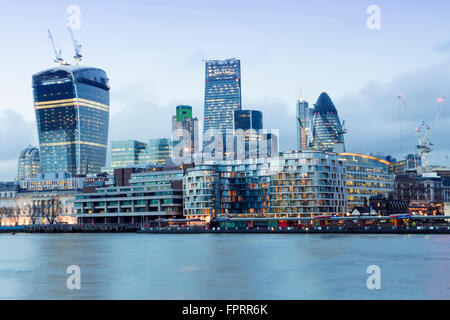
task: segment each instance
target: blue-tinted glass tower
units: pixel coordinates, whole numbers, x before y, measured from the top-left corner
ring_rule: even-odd
[[[314,107],[312,118],[312,137],[310,147],[313,149],[317,149],[326,151],[343,152],[345,151],[344,136],[343,137],[344,131],[340,122],[338,114],[333,102],[327,93],[323,92],[319,97]]]
[[[36,116],[40,148],[42,172],[68,172],[74,174],[82,174],[99,173],[105,164],[108,138],[109,112],[109,88],[108,79],[105,71],[95,68],[66,65],[62,65],[33,75],[32,81]]]
[[[261,130],[263,127],[262,112],[257,110],[238,110],[234,112],[235,129],[248,130],[252,129],[255,130]]]
[[[204,124],[204,131],[211,130],[217,130],[224,134],[229,130],[234,130],[234,110],[241,110],[241,83],[240,60],[236,59],[228,59],[226,60],[212,60],[206,62],[205,79],[205,94],[204,115],[205,119]]]

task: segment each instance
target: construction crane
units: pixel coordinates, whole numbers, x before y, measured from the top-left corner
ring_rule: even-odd
[[[75,53],[74,58],[76,62],[77,66],[81,61],[82,56],[81,53],[81,45],[77,39],[75,39],[71,25],[69,21],[67,23],[67,28],[69,31],[74,48]]]
[[[55,55],[55,59],[54,62],[60,65],[67,65],[67,64],[62,57],[62,52],[60,48],[56,45],[51,32],[48,28],[48,37],[50,41]]]
[[[414,121],[405,101],[402,94],[398,95],[399,100],[399,104],[404,106],[405,111],[412,122],[415,122],[415,131],[418,139],[418,143],[415,148],[418,150],[418,154],[421,161],[421,166],[426,169],[429,165],[429,157],[432,150],[433,143],[431,141],[431,137],[432,131],[436,124],[438,119],[441,112],[444,107],[446,101],[446,97],[442,97],[437,100],[438,106],[436,112],[432,121],[431,125],[424,121],[418,123]]]

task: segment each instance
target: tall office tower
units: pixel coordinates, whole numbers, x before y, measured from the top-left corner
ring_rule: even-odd
[[[253,130],[260,131],[263,127],[263,116],[261,111],[253,110],[236,110],[234,113],[234,128],[244,130]]]
[[[148,144],[134,140],[127,140],[125,141],[111,141],[111,168],[122,168],[131,165],[139,164],[142,156]]]
[[[236,59],[229,59],[225,60],[212,60],[206,62],[205,79],[204,128],[204,132],[210,130],[224,134],[228,131],[233,133],[234,125],[234,110],[241,110],[241,83],[240,60]],[[208,144],[210,141],[204,141],[204,146]]]
[[[20,180],[29,180],[34,178],[37,174],[41,173],[40,160],[39,149],[30,145],[21,152],[18,161],[18,173],[17,178],[20,182]]]
[[[311,120],[313,112],[313,108],[309,107],[309,103],[302,99],[297,101],[296,115],[297,113],[297,146],[298,150],[306,150],[308,147],[308,136],[311,131],[311,125],[312,121]]]
[[[34,101],[39,139],[42,172],[68,172],[74,174],[84,174],[99,173],[105,164],[108,138],[109,112],[109,89],[108,79],[105,71],[96,68],[66,65],[61,65],[33,75],[33,81]]]
[[[314,108],[312,118],[312,135],[311,148],[326,151],[341,152],[345,152],[345,147],[343,134],[345,133],[343,129],[336,109],[331,99],[324,91],[319,97]]]
[[[173,158],[183,158],[183,160],[187,160],[186,154],[189,153],[190,155],[188,162],[194,162],[194,155],[199,151],[198,128],[198,118],[193,118],[192,111],[192,106],[180,105],[176,107],[176,115],[172,117],[172,144]]]
[[[234,125],[236,137],[234,151],[236,154],[235,159],[243,159],[254,158],[259,155],[259,142],[261,141],[262,135],[261,131],[263,128],[263,117],[261,111],[253,110],[236,110],[234,113]]]
[[[172,143],[170,139],[164,138],[159,139],[149,139],[146,150],[144,154],[143,158],[140,159],[140,163],[147,163],[155,165],[162,165],[164,166],[172,163],[171,159],[172,147]]]

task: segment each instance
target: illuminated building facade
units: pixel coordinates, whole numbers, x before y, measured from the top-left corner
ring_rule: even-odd
[[[391,173],[396,175],[405,173],[408,170],[417,168],[421,166],[421,160],[419,156],[417,155],[412,154],[408,154],[405,158],[405,159],[398,161],[394,161],[390,163],[389,170]]]
[[[42,173],[55,172],[68,172],[72,174],[93,174],[101,172],[101,167],[105,166],[108,136],[109,114],[109,87],[107,75],[103,70],[95,68],[75,66],[68,65],[52,68],[33,75],[33,93],[39,139],[39,143]]]
[[[345,172],[345,164],[343,160],[339,158],[337,154],[318,151],[292,152],[282,152],[279,158],[274,161],[271,165],[270,190],[270,214],[293,216],[311,216],[325,214],[344,214],[347,210],[347,194],[345,184],[346,177]]]
[[[432,176],[418,175],[414,172],[408,172],[408,173],[396,175],[395,180],[395,191],[394,195],[395,199],[419,203],[439,203],[445,201],[444,194],[444,181],[447,182],[449,181],[435,174]]]
[[[270,215],[287,216],[308,216],[324,214],[345,214],[347,209],[347,196],[345,182],[345,162],[334,153],[326,153],[319,151],[310,151],[306,152],[283,152],[279,158],[251,159],[240,161],[222,161],[207,163],[188,170],[183,180],[184,214],[188,219],[200,219],[208,222],[212,217],[233,216],[266,216]]]
[[[345,152],[344,135],[343,137],[344,132],[336,109],[331,99],[324,91],[319,97],[314,107],[312,117],[311,131],[309,140],[307,144],[307,148],[316,149],[324,151],[341,152]]]
[[[124,141],[111,141],[111,168],[122,168],[131,165],[139,164],[143,154],[147,146],[145,143],[134,140],[128,140]]]
[[[161,165],[163,166],[171,163],[172,151],[172,143],[171,139],[163,138],[157,139],[149,139],[147,146],[145,151],[140,158],[140,163],[146,163],[154,165]]]
[[[370,202],[370,198],[374,196],[380,196],[385,198],[389,198],[394,189],[394,177],[389,171],[390,164],[388,161],[371,156],[362,154],[350,153],[342,153],[338,155],[345,161],[347,179],[346,183],[347,191],[348,207],[350,211],[356,207],[366,207]]]
[[[208,223],[220,210],[220,188],[219,190],[220,177],[215,164],[211,164],[209,165],[203,164],[194,168],[188,169],[183,179],[183,213],[187,219],[197,219]]]
[[[104,187],[98,187],[83,190],[83,193],[78,194],[74,201],[74,205],[77,212],[78,222],[83,223],[118,223],[147,224],[157,219],[178,217],[182,215],[183,206],[182,201],[182,181],[186,167],[181,166],[171,166],[169,167],[158,167],[142,169],[136,168],[123,168],[114,170],[114,183]]]
[[[188,170],[184,179],[184,215],[190,218],[204,219],[204,217],[238,215],[258,215],[267,213],[270,205],[269,192],[270,173],[268,161],[260,161],[247,160],[243,161],[222,161],[214,163],[200,165]]]
[[[21,152],[18,161],[18,173],[17,177],[18,181],[23,180],[35,178],[34,177],[41,172],[39,149],[33,146],[29,146]]]
[[[204,121],[204,131],[212,130],[224,134],[227,132],[233,132],[234,128],[234,111],[241,110],[241,77],[240,60],[236,59],[229,59],[225,60],[212,60],[206,62],[205,79]],[[209,143],[207,140],[204,145]]]

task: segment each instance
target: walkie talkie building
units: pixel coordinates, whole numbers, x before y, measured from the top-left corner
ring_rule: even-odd
[[[62,65],[33,75],[32,79],[33,93],[39,139],[42,172],[68,172],[74,174],[82,174],[99,173],[106,163],[109,119],[109,87],[107,75],[103,70],[96,68],[66,65]]]

